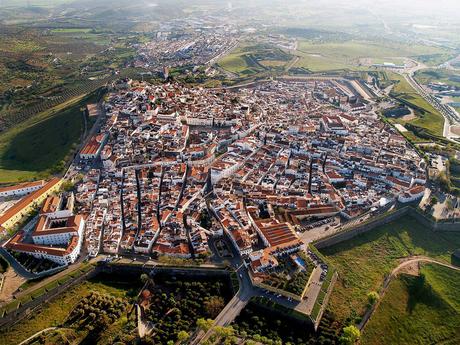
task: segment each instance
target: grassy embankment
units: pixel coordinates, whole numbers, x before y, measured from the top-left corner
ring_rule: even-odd
[[[365,329],[361,343],[365,345],[370,344],[374,345],[385,344],[458,344],[460,340],[460,272],[441,266],[429,264],[422,267],[420,277],[403,275],[390,283],[389,289]]]
[[[428,139],[423,137],[423,132],[426,131],[430,135],[441,137],[443,133],[444,119],[442,115],[413,89],[411,85],[406,81],[404,77],[396,73],[388,72],[387,75],[395,84],[390,95],[397,100],[413,109],[416,116],[416,118],[405,121],[401,119],[395,120],[395,121],[404,125],[409,124],[405,127],[410,130],[410,132],[406,132],[409,139],[416,141],[425,141]]]
[[[82,95],[44,112],[28,120],[5,132],[0,134],[0,183],[10,183],[25,180],[46,177],[55,172],[60,172],[71,150],[75,148],[81,137],[84,126],[83,114],[81,110],[86,104],[97,100],[97,96],[93,95],[88,96]]]
[[[365,311],[367,303],[367,294],[372,291],[378,291],[385,277],[397,266],[400,259],[415,255],[425,255],[448,263],[452,262],[451,255],[454,250],[460,247],[460,233],[446,233],[434,232],[421,225],[413,218],[407,216],[389,224],[374,229],[369,232],[346,241],[322,250],[329,263],[338,271],[339,277],[331,296],[328,307],[340,322],[358,321]]]

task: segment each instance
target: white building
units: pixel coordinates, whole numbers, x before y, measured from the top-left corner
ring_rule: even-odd
[[[425,192],[425,188],[426,187],[417,185],[413,187],[407,191],[403,193],[398,196],[398,201],[402,203],[407,203],[415,201],[423,197],[423,196]]]
[[[21,196],[26,195],[39,189],[43,187],[45,183],[44,179],[39,181],[36,181],[32,182],[24,183],[17,185],[0,188],[0,197],[19,196]]]
[[[81,215],[73,215],[70,210],[73,205],[73,194],[70,198],[68,194],[60,197],[50,197],[46,200],[37,223],[31,235],[32,243],[25,240],[25,233],[21,231],[3,245],[6,249],[31,255],[38,259],[47,259],[61,265],[67,265],[75,262],[80,253],[83,237],[85,222]]]

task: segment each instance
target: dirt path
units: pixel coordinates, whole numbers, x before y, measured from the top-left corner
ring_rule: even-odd
[[[0,292],[0,303],[10,302],[13,298],[13,293],[27,280],[22,277],[15,272],[13,268],[9,267],[7,271],[5,272],[4,276],[4,280],[2,288]]]
[[[392,280],[397,277],[400,273],[419,274],[418,269],[420,263],[431,263],[446,267],[460,272],[460,268],[456,266],[442,262],[436,260],[428,257],[422,256],[413,256],[405,259],[384,279],[383,285],[379,294],[379,299],[372,308],[368,309],[363,317],[361,322],[358,327],[360,330],[362,332],[372,315],[377,309],[385,294]]]
[[[58,328],[56,327],[52,327],[41,330],[20,343],[19,345],[23,345],[26,344],[33,339],[41,334],[51,330],[54,330]]]

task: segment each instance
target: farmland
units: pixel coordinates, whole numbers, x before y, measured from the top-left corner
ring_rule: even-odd
[[[392,269],[396,267],[400,259],[415,255],[424,255],[451,263],[451,253],[460,246],[460,234],[448,233],[436,233],[424,227],[413,218],[408,216],[392,223],[378,227],[366,233],[349,240],[321,250],[332,266],[338,269],[339,279],[333,290],[330,301],[329,308],[341,322],[359,320],[365,309],[367,302],[367,294],[372,291],[378,291],[385,276],[390,273]]]
[[[115,70],[125,66],[133,56],[134,50],[130,46],[137,38],[118,35],[90,27],[70,27],[63,25],[62,27],[46,28],[22,28],[7,26],[1,26],[0,39],[0,130],[8,129],[40,112],[64,102],[70,99],[90,92],[101,86],[113,75]]]
[[[45,177],[51,174],[60,173],[79,142],[83,133],[83,120],[81,108],[85,106],[87,101],[95,101],[94,94],[108,82],[116,78],[115,70],[125,66],[132,58],[134,50],[130,45],[142,36],[125,36],[106,31],[102,28],[84,27],[62,23],[62,25],[42,28],[11,26],[1,26],[0,41],[0,183],[8,183]],[[124,67],[119,76],[136,75],[136,70]]]
[[[421,276],[413,276],[403,275],[391,282],[389,288],[377,310],[372,317],[364,332],[361,344],[389,344],[393,343],[404,344],[419,344],[436,343],[451,344],[458,343],[460,336],[460,301],[459,297],[460,273],[444,267],[430,264],[421,267]]]

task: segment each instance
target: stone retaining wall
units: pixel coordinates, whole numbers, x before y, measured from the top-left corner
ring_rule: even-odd
[[[375,228],[392,222],[406,215],[409,215],[415,218],[420,223],[433,231],[456,231],[460,232],[460,222],[435,221],[427,217],[421,211],[409,206],[407,206],[397,210],[387,213],[372,220],[358,225],[353,228],[332,235],[317,241],[314,243],[315,247],[319,249],[331,246],[350,239],[367,232]]]
[[[82,275],[68,281],[52,289],[40,296],[19,306],[17,309],[8,313],[1,318],[0,319],[0,328],[4,329],[10,327],[21,320],[26,317],[33,312],[39,307],[43,304],[50,301],[66,290],[75,285],[93,277],[97,275],[98,271],[96,269],[92,269]]]

